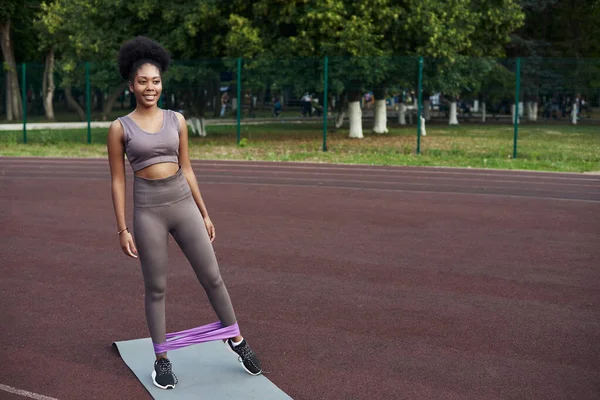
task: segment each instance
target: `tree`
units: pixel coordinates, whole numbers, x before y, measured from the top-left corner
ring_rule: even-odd
[[[112,61],[119,46],[123,41],[141,33],[159,40],[169,49],[175,59],[244,57],[244,85],[260,98],[273,88],[279,88],[285,84],[295,86],[296,93],[308,90],[322,91],[321,69],[323,56],[330,56],[330,85],[332,94],[348,99],[351,120],[350,137],[362,137],[359,99],[365,90],[373,90],[376,98],[375,132],[386,132],[385,97],[389,87],[414,86],[416,65],[411,69],[405,61],[399,64],[389,57],[393,54],[439,57],[448,61],[438,73],[449,73],[459,56],[499,55],[509,35],[522,21],[522,12],[514,0],[453,0],[449,2],[438,0],[367,0],[359,2],[348,0],[315,0],[299,2],[282,2],[278,0],[234,1],[167,2],[156,0],[96,0],[92,2],[77,0],[57,0],[47,6],[42,20],[53,42],[65,75],[64,83],[67,87],[75,78],[73,73],[76,60]],[[208,102],[214,101],[214,86],[220,74],[213,74],[213,80],[197,79],[194,85],[208,97]],[[274,60],[299,56],[306,60],[288,63],[285,69],[272,67]],[[212,63],[212,70],[234,70],[234,64]],[[182,74],[171,74],[175,84],[183,79]],[[201,103],[197,112],[202,116],[205,108]],[[195,71],[204,77],[212,74]],[[106,75],[102,82],[112,81]],[[471,81],[462,86],[475,86]]]
[[[425,70],[424,107],[427,112],[429,91],[443,91],[452,100],[464,90],[472,91],[479,85],[489,66],[484,60],[469,62],[465,56],[474,57],[496,57],[504,55],[504,46],[511,39],[509,35],[523,23],[524,15],[517,0],[507,0],[500,2],[493,0],[454,0],[441,2],[440,0],[410,0],[405,2],[400,17],[389,32],[389,36],[402,38],[402,40],[389,41],[395,52],[423,56],[434,60]],[[450,101],[450,124],[456,123],[456,102]],[[483,71],[472,71],[473,68],[483,68]]]
[[[508,55],[515,57],[527,57],[522,63],[521,72],[527,113],[530,120],[537,120],[538,101],[546,99],[546,108],[550,101],[559,101],[555,98],[562,96],[574,98],[579,92],[587,99],[597,96],[597,92],[600,69],[596,61],[592,60],[583,61],[582,58],[600,58],[600,42],[598,38],[598,20],[600,20],[600,0],[520,0],[526,16],[524,25],[511,35],[511,42],[506,46]],[[556,60],[557,57],[569,57],[575,60]]]
[[[238,43],[251,42],[256,49],[270,49],[263,52],[274,58],[293,57],[306,57],[306,63],[298,61],[294,64],[295,72],[291,76],[304,76],[311,75],[310,79],[303,79],[300,92],[316,88],[322,89],[322,85],[319,81],[320,76],[306,69],[307,64],[322,65],[322,60],[325,55],[330,56],[330,80],[334,94],[348,96],[351,126],[350,137],[362,137],[362,131],[359,101],[362,93],[371,76],[381,69],[371,63],[374,57],[385,55],[382,39],[383,33],[394,17],[393,12],[397,7],[391,5],[390,0],[370,0],[359,2],[347,0],[316,0],[308,2],[282,2],[274,0],[261,0],[253,3],[234,2],[236,7],[231,10],[237,20],[242,21],[246,31],[239,30],[228,32],[226,44],[230,55],[238,55],[243,46]]]
[[[598,20],[600,20],[600,0],[520,0],[525,16],[524,24],[511,35],[511,42],[506,46],[508,55],[515,57],[579,57],[600,58],[600,42],[597,38],[598,34]]]
[[[43,3],[37,26],[40,33],[40,47],[49,49],[44,76],[44,93],[47,115],[52,100],[53,72],[54,57],[58,58],[57,66],[60,73],[60,85],[64,91],[65,97],[69,106],[76,111],[81,121],[86,119],[84,105],[73,96],[72,87],[85,87],[85,67],[80,60],[100,62],[115,56],[119,43],[124,37],[122,30],[117,28],[125,21],[120,17],[118,4],[104,0],[89,2],[83,2],[76,0],[57,0],[51,3]],[[104,89],[108,89],[110,94],[102,114],[103,118],[109,112],[117,96],[124,88],[114,65],[107,70],[92,63],[90,81]]]
[[[39,7],[39,1],[5,0],[0,3],[0,45],[4,62],[4,66],[6,85],[6,96],[5,100],[6,108],[6,117],[9,121],[22,118],[21,92],[19,85],[17,66],[17,55],[21,60],[29,58],[34,51],[33,41],[33,35],[28,29],[32,25],[35,13]],[[19,45],[16,50],[13,44],[16,36]]]
[[[91,2],[85,2],[78,0],[57,0],[52,3],[44,4],[39,23],[43,45],[54,50],[59,60],[57,64],[61,73],[60,80],[69,106],[74,109],[82,120],[86,118],[83,104],[74,97],[72,91],[73,87],[85,87],[85,67],[80,60],[90,61],[90,84],[104,95],[108,94],[107,99],[98,103],[103,104],[101,118],[106,120],[116,101],[122,94],[125,88],[124,82],[119,74],[115,61],[116,55],[122,43],[140,34],[148,34],[148,20],[155,17],[147,8],[152,6],[151,2],[139,1],[126,2],[122,1],[98,0]],[[163,30],[163,37],[170,38],[173,32],[167,24],[158,24]],[[161,10],[157,3],[153,5]]]

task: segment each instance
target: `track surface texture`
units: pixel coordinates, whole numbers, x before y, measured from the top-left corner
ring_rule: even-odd
[[[599,399],[600,391],[600,175],[449,169],[205,161],[192,163],[217,232],[214,247],[244,335],[262,359],[269,378],[295,399]],[[148,337],[143,305],[143,283],[138,261],[126,258],[119,248],[110,193],[110,180],[107,160],[81,160],[0,158],[0,351],[3,356],[0,384],[61,399],[147,399],[147,393],[111,347],[112,341]],[[215,315],[185,258],[171,239],[167,309],[168,332],[184,329],[215,321]],[[131,228],[131,175],[128,167],[127,217]],[[2,392],[0,398],[19,398]]]

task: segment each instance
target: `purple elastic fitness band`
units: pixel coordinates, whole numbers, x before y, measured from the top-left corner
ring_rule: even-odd
[[[225,327],[221,322],[216,322],[210,324],[178,332],[167,334],[165,342],[159,344],[153,343],[155,353],[158,354],[189,346],[195,344],[212,341],[226,339],[238,336],[240,333],[237,322],[233,325]]]

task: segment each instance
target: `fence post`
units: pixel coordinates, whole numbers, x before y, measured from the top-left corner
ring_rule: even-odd
[[[239,145],[241,138],[240,139],[241,133],[241,109],[243,102],[241,98],[241,75],[242,59],[240,56],[237,60],[237,117],[237,145]]]
[[[423,64],[423,57],[420,55],[418,63],[418,100],[417,123],[417,147],[416,154],[419,155],[420,153],[421,129],[421,125],[422,101],[422,86]]]
[[[91,145],[91,104],[90,81],[90,66],[88,61],[85,65],[86,69],[86,105],[87,127],[87,143]]]
[[[325,56],[324,61],[324,90],[323,113],[324,118],[323,123],[323,144],[322,148],[325,153],[327,150],[327,129],[328,107],[328,56]]]
[[[517,159],[517,142],[518,136],[519,114],[519,103],[520,81],[520,73],[521,59],[519,56],[516,63],[516,84],[515,103],[514,126],[513,152],[513,159]]]
[[[27,144],[27,132],[26,128],[27,120],[27,101],[26,78],[26,64],[24,61],[21,66],[22,70],[22,103],[23,125],[23,143]]]

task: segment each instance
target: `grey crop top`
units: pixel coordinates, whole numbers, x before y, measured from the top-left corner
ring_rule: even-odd
[[[143,130],[128,116],[118,118],[122,125],[124,130],[124,142],[125,152],[130,163],[131,168],[135,172],[151,165],[163,162],[168,162],[179,163],[179,138],[180,126],[175,112],[168,110],[162,110],[163,114],[163,124],[160,130],[155,133],[149,133]]]

